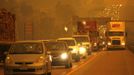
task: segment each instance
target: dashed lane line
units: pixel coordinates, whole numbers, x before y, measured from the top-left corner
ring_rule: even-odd
[[[84,66],[88,64],[88,63],[93,61],[97,56],[101,54],[101,52],[97,54],[96,54],[87,61],[82,63],[81,64],[81,65],[76,68],[73,70],[72,70],[68,73],[67,74],[67,75],[71,75],[74,71],[75,72]]]

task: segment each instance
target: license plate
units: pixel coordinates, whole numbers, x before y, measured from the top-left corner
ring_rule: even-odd
[[[22,66],[21,65],[20,70],[27,70],[28,68],[27,69],[26,65]]]
[[[23,67],[24,68],[20,68],[20,70],[27,70],[27,68]]]

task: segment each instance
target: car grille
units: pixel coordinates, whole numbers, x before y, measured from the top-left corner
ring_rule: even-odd
[[[52,53],[53,58],[54,57],[58,57],[61,53]]]
[[[35,69],[13,69],[13,72],[35,72]]]
[[[33,64],[33,62],[15,62],[15,64],[20,64],[18,65],[27,64]]]
[[[112,43],[114,45],[120,45],[120,40],[113,40]]]
[[[69,48],[69,50],[73,50],[73,48]]]

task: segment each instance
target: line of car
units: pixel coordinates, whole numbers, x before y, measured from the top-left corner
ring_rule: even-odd
[[[73,66],[72,63],[73,61],[78,62],[83,58],[85,58],[89,55],[91,55],[91,46],[89,41],[89,37],[86,35],[74,35],[73,37],[65,38],[59,38],[56,40],[40,40],[22,41],[17,41],[13,43],[7,44],[7,45],[11,47],[7,49],[10,49],[7,51],[9,52],[3,53],[7,55],[5,56],[4,57],[4,73],[5,75],[14,74],[44,74],[51,75],[52,66],[65,66],[65,68],[70,68]],[[0,49],[5,47],[1,46]]]

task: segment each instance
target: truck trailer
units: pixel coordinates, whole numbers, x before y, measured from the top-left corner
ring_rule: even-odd
[[[99,34],[98,30],[98,26],[96,21],[95,20],[91,20],[87,18],[82,18],[76,21],[77,29],[76,33],[77,32],[76,34],[79,35],[88,35],[89,39],[90,39],[89,42],[91,44],[90,49],[93,51],[97,51],[99,47],[98,44],[99,46],[98,42],[99,44],[99,37],[98,32]]]

